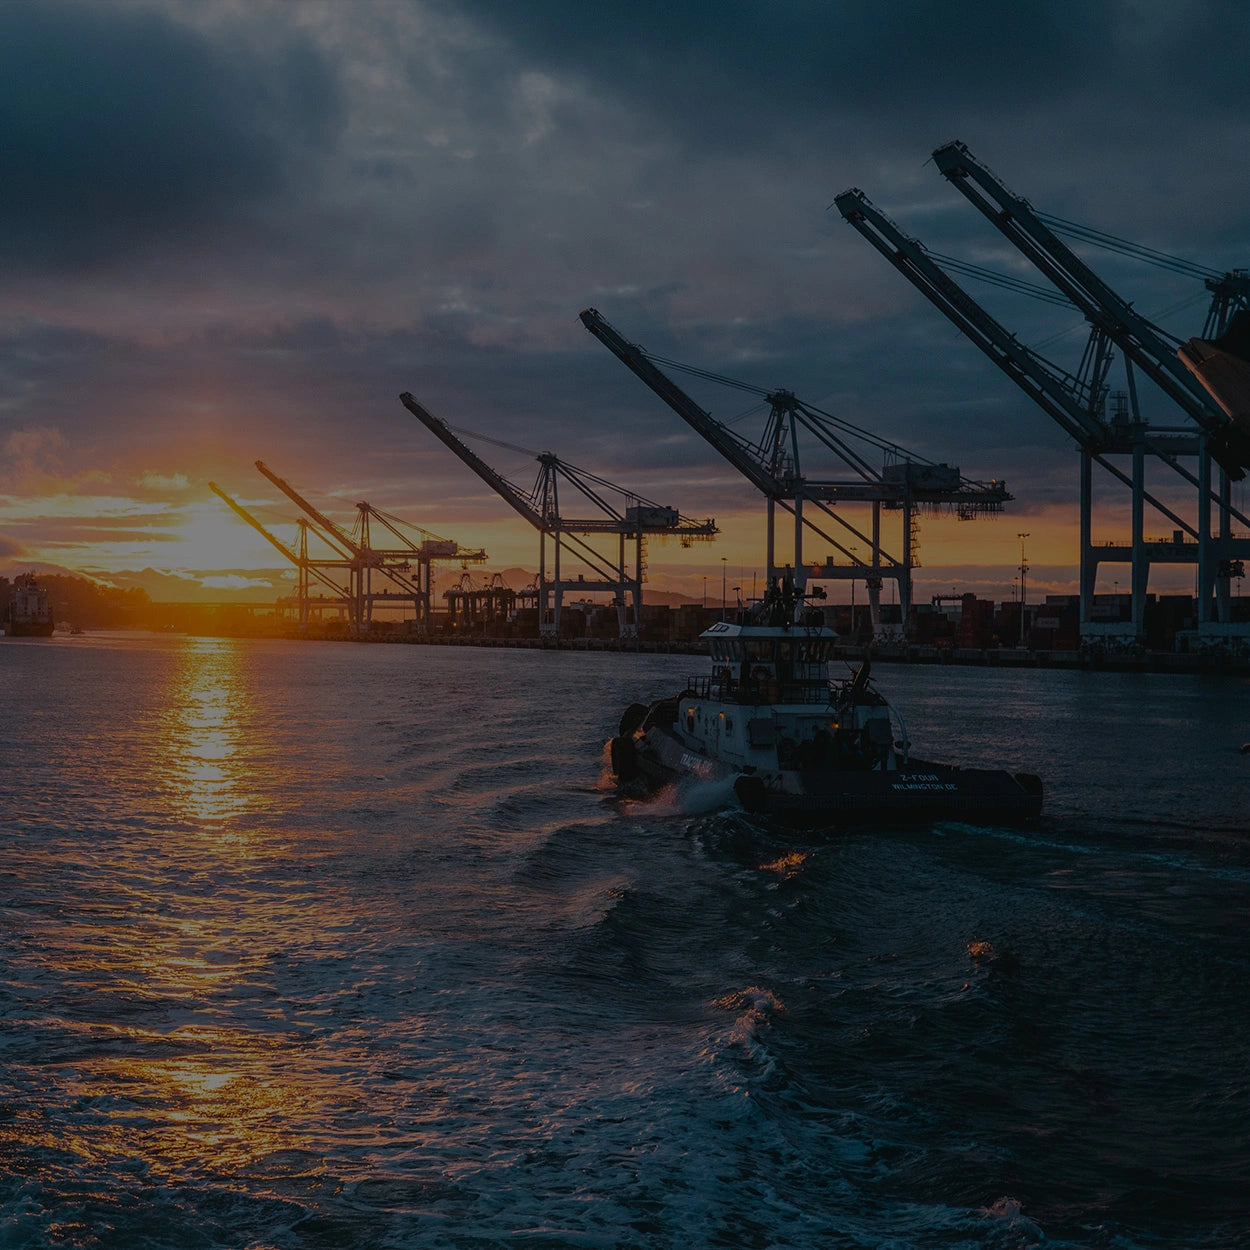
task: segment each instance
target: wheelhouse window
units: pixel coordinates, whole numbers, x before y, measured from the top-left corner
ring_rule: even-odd
[[[794,662],[801,665],[821,664],[826,663],[829,657],[830,645],[828,640],[822,639],[800,639],[793,642],[794,652]]]

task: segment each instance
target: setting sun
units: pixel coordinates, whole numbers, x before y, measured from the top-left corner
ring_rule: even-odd
[[[184,519],[169,531],[169,547],[162,555],[169,566],[188,569],[232,571],[272,567],[282,561],[279,552],[254,529],[232,514],[222,501],[211,498],[191,504],[183,510]],[[294,522],[279,520],[265,523],[266,529],[293,551],[297,549],[297,528]]]

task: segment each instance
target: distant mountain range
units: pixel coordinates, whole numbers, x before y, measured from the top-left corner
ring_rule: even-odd
[[[153,569],[84,573],[49,564],[36,562],[0,571],[11,580],[19,573],[34,571],[41,578],[83,579],[103,587],[115,587],[122,591],[142,591],[154,603],[199,602],[273,603],[278,597],[288,597],[296,591],[292,568],[244,570],[191,570],[172,572]],[[703,602],[700,598],[644,585],[644,603],[674,607]],[[459,584],[462,574],[457,568],[434,569],[433,592],[440,608],[444,592]],[[537,571],[516,566],[498,570],[506,586],[519,591],[532,584]],[[496,571],[486,567],[469,569],[472,587],[486,586]],[[604,603],[610,598],[606,592],[592,592],[586,596],[595,602]],[[708,595],[707,606],[718,606],[719,600]],[[576,590],[567,593],[576,599]]]

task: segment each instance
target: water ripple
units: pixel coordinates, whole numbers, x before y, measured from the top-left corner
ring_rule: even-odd
[[[1002,751],[1046,774],[1052,814],[1031,832],[958,826],[802,840],[741,812],[725,792],[622,802],[606,784],[603,748],[624,703],[664,691],[690,668],[688,658],[82,637],[74,645],[5,650],[0,672],[7,727],[0,736],[0,1244],[8,1246],[589,1246],[1087,1247],[1230,1249],[1250,1239],[1245,1190],[1249,1052],[1243,1025],[1250,870],[1240,798],[1229,797],[1227,756],[1195,749],[1238,730],[1225,690],[1101,674],[978,672],[899,671],[883,677],[907,711],[911,733],[971,759]]]

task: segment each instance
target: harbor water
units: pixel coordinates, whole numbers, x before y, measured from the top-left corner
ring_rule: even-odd
[[[1250,678],[881,665],[877,685],[902,709],[918,756],[1037,772],[1046,782],[1046,815],[1027,830],[951,824],[796,838],[742,813],[723,789],[673,793],[645,805],[615,797],[603,751],[625,705],[667,693],[705,662],[689,657],[90,634],[0,643],[0,1248],[627,1247],[1104,1247],[1110,1250],[1230,1250],[1250,1244],[1250,754]]]

